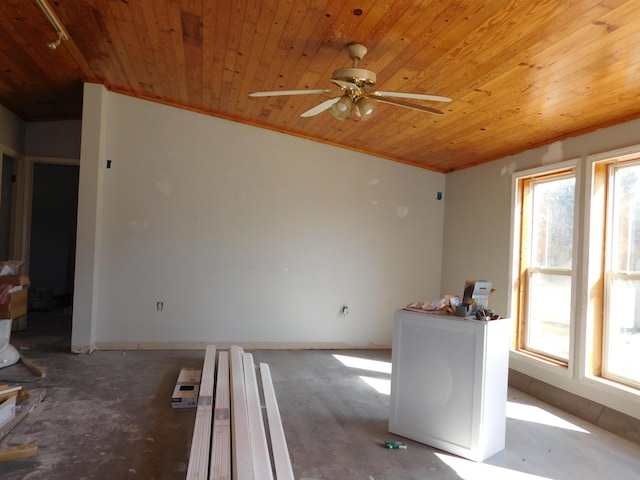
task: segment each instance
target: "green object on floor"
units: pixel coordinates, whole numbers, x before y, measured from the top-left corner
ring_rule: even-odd
[[[403,442],[399,441],[384,441],[386,448],[391,449],[407,449],[407,445]]]

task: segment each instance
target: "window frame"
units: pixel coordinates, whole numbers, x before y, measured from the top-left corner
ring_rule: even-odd
[[[564,359],[549,352],[544,351],[527,344],[527,332],[530,325],[531,309],[531,301],[532,289],[528,287],[532,282],[533,274],[538,273],[566,277],[571,277],[572,282],[571,297],[573,297],[575,288],[575,284],[573,280],[574,274],[573,269],[552,267],[527,267],[526,272],[525,303],[523,317],[519,320],[520,326],[523,330],[522,343],[519,347],[521,351],[545,358],[552,362],[556,362],[561,365],[568,365],[569,358]],[[573,305],[571,305],[569,320],[570,320],[569,349],[571,345],[571,324]]]
[[[596,153],[586,153],[575,160],[559,161],[551,166],[554,159],[544,158],[538,160],[538,167],[518,171],[516,162],[503,166],[503,174],[511,176],[510,197],[511,201],[510,218],[508,284],[506,311],[513,323],[510,357],[510,366],[514,371],[584,397],[633,416],[637,416],[640,408],[640,389],[601,377],[601,352],[603,297],[604,285],[602,273],[604,266],[604,214],[601,201],[606,192],[604,177],[600,174],[605,162],[640,157],[640,142],[623,148],[602,150]],[[519,351],[515,348],[518,333],[515,327],[519,304],[519,252],[516,247],[519,243],[518,216],[522,207],[518,194],[517,179],[530,175],[558,170],[575,165],[577,178],[576,207],[579,211],[574,231],[578,237],[575,252],[579,259],[575,266],[577,279],[573,339],[569,366],[564,366],[537,356]],[[553,158],[562,160],[562,151]]]
[[[602,273],[603,293],[602,327],[600,351],[601,361],[598,373],[601,378],[635,388],[640,389],[640,379],[636,380],[621,376],[608,370],[608,348],[610,331],[609,326],[609,318],[611,310],[611,287],[614,279],[625,279],[640,280],[640,272],[635,271],[631,272],[614,270],[612,257],[614,244],[613,236],[614,196],[611,186],[615,181],[615,170],[619,169],[621,165],[630,166],[640,166],[640,152],[625,158],[616,157],[598,162],[600,167],[599,174],[605,178],[606,186],[605,204],[603,207],[605,218],[604,222],[605,228],[603,250],[604,248],[604,257]]]
[[[510,248],[512,255],[511,282],[512,288],[508,308],[511,313],[515,333],[512,337],[512,351],[529,358],[543,362],[551,367],[559,367],[568,371],[573,363],[576,339],[576,306],[578,274],[576,267],[580,250],[577,246],[579,241],[580,224],[579,207],[581,198],[580,165],[577,158],[548,166],[544,166],[512,173],[512,204],[511,215],[512,235]],[[527,256],[530,246],[524,252],[524,242],[528,232],[524,230],[529,222],[527,215],[531,214],[528,199],[532,181],[559,178],[573,175],[575,180],[574,203],[574,212],[572,264],[570,271],[562,273],[571,276],[571,290],[569,328],[569,355],[566,361],[535,349],[526,347],[526,319],[529,308],[528,296],[530,291],[527,287],[529,271],[533,268],[538,271],[537,267],[524,267],[529,264]],[[558,273],[559,269],[550,267],[543,269]]]

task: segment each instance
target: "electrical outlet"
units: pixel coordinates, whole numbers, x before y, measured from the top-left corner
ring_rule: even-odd
[[[158,301],[156,305],[157,309],[157,311],[162,311],[164,306],[163,302],[162,301]]]

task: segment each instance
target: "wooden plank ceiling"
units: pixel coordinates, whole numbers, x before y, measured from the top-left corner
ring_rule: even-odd
[[[295,0],[48,0],[69,36],[55,51],[46,47],[57,36],[34,0],[1,0],[0,5],[0,103],[27,121],[81,116],[82,82],[100,82],[114,91],[272,129],[443,172],[454,171],[582,133],[640,117],[640,2],[636,0],[375,0],[369,1]],[[376,72],[379,90],[433,94],[453,98],[451,104],[410,99],[414,103],[443,110],[442,117],[381,102],[373,118],[337,120],[328,111],[305,119],[299,115],[328,98],[322,94],[249,98],[250,91],[337,88],[330,81],[333,70],[352,66],[344,45],[354,42],[364,44],[369,51],[358,67]]]

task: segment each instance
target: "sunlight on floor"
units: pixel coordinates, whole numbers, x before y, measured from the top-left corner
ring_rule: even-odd
[[[507,418],[541,424],[549,426],[556,427],[583,433],[591,433],[555,415],[536,406],[507,401]]]
[[[362,370],[367,370],[373,372],[386,374],[390,375],[392,367],[391,362],[380,361],[357,357],[334,354],[333,356],[345,366]],[[380,378],[368,376],[360,376],[361,379],[379,393],[385,395],[390,395],[391,386],[391,382],[390,378]]]
[[[372,377],[360,376],[360,378],[381,394],[390,395],[391,381],[387,379],[376,378]]]
[[[392,367],[391,362],[387,362],[367,359],[358,357],[353,357],[335,354],[333,356],[347,367],[362,369],[382,373],[391,374]]]
[[[455,471],[461,480],[484,480],[488,479],[495,480],[551,480],[550,477],[544,477],[525,473],[514,470],[476,462],[440,453],[435,453],[438,459]]]
[[[589,432],[539,407],[510,401],[507,404],[507,418],[511,419],[536,423],[583,433],[589,433]],[[348,367],[380,373],[391,374],[392,367],[391,362],[380,361],[357,357],[335,354],[332,356],[344,365]],[[379,393],[386,395],[390,395],[391,383],[390,379],[367,376],[360,376],[360,378]]]

